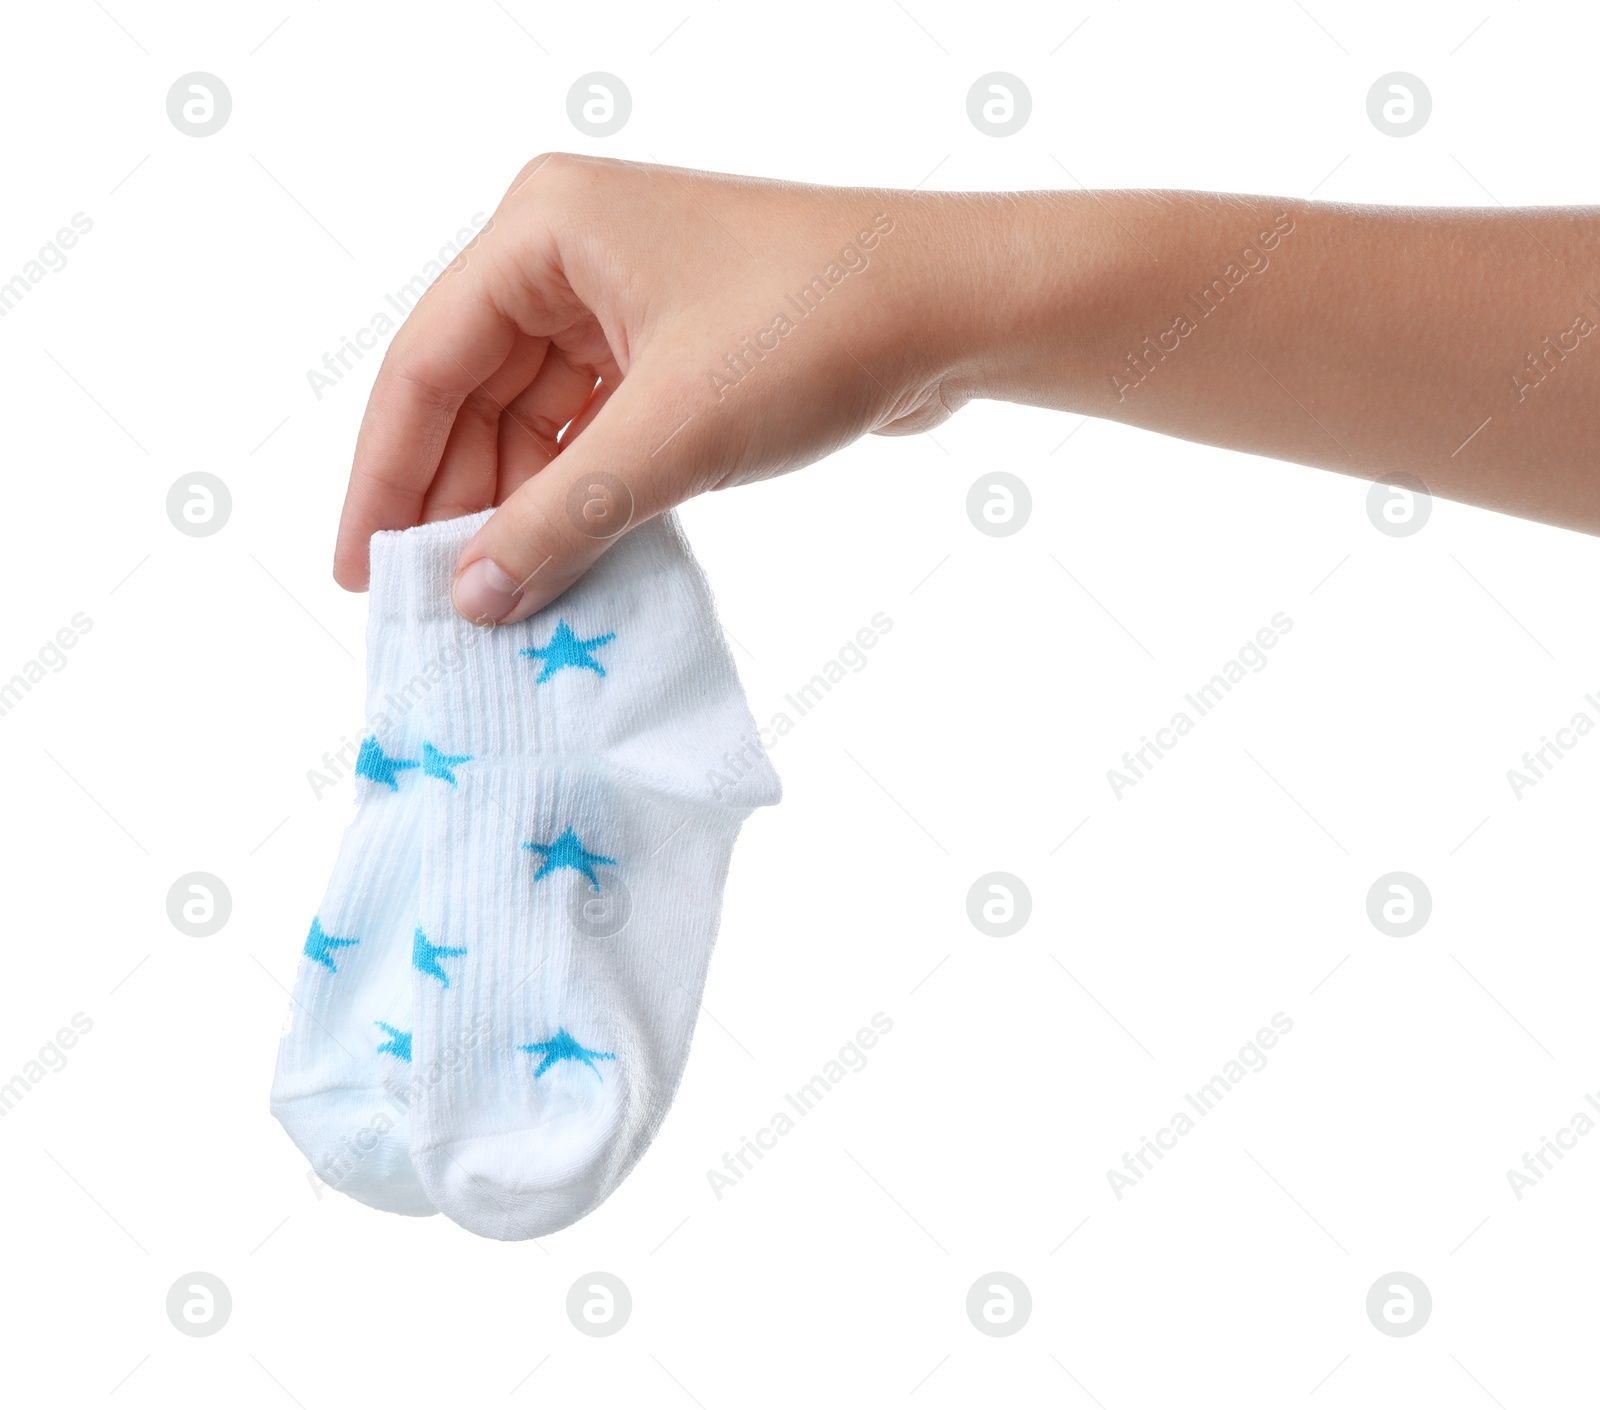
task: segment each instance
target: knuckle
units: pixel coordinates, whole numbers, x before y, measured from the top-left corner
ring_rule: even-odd
[[[543,202],[570,192],[575,195],[582,191],[588,191],[625,165],[613,159],[569,152],[554,151],[541,153],[522,167],[507,194],[507,201],[520,196],[536,196]]]
[[[385,360],[384,370],[405,388],[410,400],[427,412],[452,414],[458,410],[463,400],[461,395],[441,386],[434,370],[429,364],[420,346],[410,346],[402,348],[392,348],[390,354]]]
[[[528,161],[520,170],[514,183],[515,187],[521,187],[541,174],[549,175],[571,159],[572,154],[561,152],[543,152]]]
[[[508,198],[533,191],[547,193],[562,182],[583,159],[575,154],[557,151],[541,153],[525,164],[518,173],[508,194]]]
[[[485,388],[480,385],[465,397],[457,413],[458,420],[464,417],[484,428],[498,425],[502,410],[501,406]]]

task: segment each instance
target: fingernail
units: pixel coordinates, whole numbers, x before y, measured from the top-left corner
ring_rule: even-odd
[[[488,625],[500,621],[514,609],[524,593],[517,582],[490,559],[482,558],[469,563],[456,577],[452,589],[452,599],[458,612],[478,625]]]

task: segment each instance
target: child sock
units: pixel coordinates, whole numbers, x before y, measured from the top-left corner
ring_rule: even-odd
[[[368,719],[375,732],[363,738],[355,765],[358,812],[347,828],[329,886],[303,946],[288,1030],[280,1044],[270,1107],[326,1185],[381,1209],[414,1216],[437,1213],[416,1176],[409,1152],[413,1013],[410,959],[419,899],[424,790],[433,786],[430,745],[422,737],[418,662],[405,629],[405,580],[397,534],[374,541],[368,629]]]
[[[563,1227],[597,1206],[633,1167],[659,1128],[684,1068],[718,923],[722,889],[734,840],[750,810],[779,800],[779,782],[761,747],[706,586],[671,514],[630,531],[560,600],[523,623],[484,631],[467,664],[427,698],[428,735],[436,748],[460,760],[454,785],[426,796],[420,916],[413,960],[417,1089],[412,1112],[412,1159],[429,1198],[454,1221],[477,1233],[504,1239],[535,1237]],[[457,622],[448,590],[458,553],[486,515],[410,529],[413,626],[424,653]]]

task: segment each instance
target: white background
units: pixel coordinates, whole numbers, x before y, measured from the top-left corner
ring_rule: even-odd
[[[542,150],[567,149],[825,182],[956,188],[1170,186],[1374,202],[1479,205],[1592,201],[1594,19],[1579,5],[1268,4],[1014,8],[887,0],[841,5],[225,5],[72,2],[10,9],[0,114],[8,134],[2,281],[82,211],[94,230],[0,322],[10,508],[0,679],[83,611],[94,627],[1,723],[8,867],[0,1081],[81,1012],[93,1031],[0,1121],[7,1220],[0,1382],[19,1403],[151,1405],[581,1404],[1062,1406],[1560,1404],[1591,1382],[1598,1133],[1517,1201],[1505,1175],[1600,1088],[1592,870],[1600,741],[1592,736],[1518,802],[1505,772],[1600,689],[1595,540],[1440,502],[1419,535],[1387,538],[1367,520],[1365,483],[1040,412],[977,404],[929,438],[865,442],[797,476],[690,505],[684,521],[715,588],[756,715],[764,721],[879,611],[894,629],[773,752],[788,796],[745,829],[692,1058],[673,1112],[639,1169],[595,1215],[537,1244],[501,1245],[315,1192],[265,1099],[299,949],[351,810],[347,788],[315,800],[306,773],[361,724],[363,603],[328,575],[337,509],[376,353],[318,401],[305,377]],[[1295,622],[1269,661],[1119,802],[1105,773],[1278,611]],[[705,1175],[878,1011],[893,1033],[720,1202]],[[1278,1011],[1294,1031],[1120,1202],[1105,1175]],[[595,1268],[627,1282],[635,1311],[614,1338],[584,1338],[565,1317],[567,1288]],[[191,940],[167,921],[167,888],[195,869],[223,878],[235,909],[220,935]],[[587,139],[566,120],[568,87],[594,69],[626,81],[634,115],[616,137]],[[233,517],[214,538],[183,537],[165,517],[168,486],[202,469],[230,486]],[[965,94],[990,69],[1019,74],[1034,95],[1029,125],[1004,140],[974,130]],[[223,1279],[235,1309],[218,1335],[180,1337],[164,1312],[168,1287],[192,1269]],[[1400,141],[1368,122],[1367,89],[1393,69],[1422,76],[1435,101],[1429,125]],[[997,469],[1028,483],[1033,517],[1012,538],[985,538],[966,519],[968,486]],[[1368,887],[1393,869],[1425,879],[1434,913],[1420,934],[1391,940],[1367,920]],[[1025,880],[1034,912],[1019,935],[993,940],[967,921],[967,888],[994,869]],[[1380,1336],[1364,1311],[1368,1287],[1394,1269],[1424,1281],[1435,1310],[1415,1337]],[[166,91],[192,69],[221,76],[235,105],[221,132],[195,140],[167,120]],[[1028,1285],[1034,1313],[1016,1336],[981,1337],[964,1311],[973,1281],[1001,1269]],[[1396,327],[1385,355],[1401,382],[1471,327]]]

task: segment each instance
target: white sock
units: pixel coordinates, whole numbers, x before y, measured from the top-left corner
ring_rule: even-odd
[[[435,748],[459,759],[455,784],[426,794],[419,934],[412,972],[415,1001],[412,1153],[420,1182],[435,1205],[463,1227],[496,1238],[532,1238],[570,1224],[604,1200],[645,1151],[668,1108],[686,1061],[719,916],[722,889],[734,840],[751,808],[778,801],[779,782],[760,745],[703,578],[670,514],[630,531],[571,591],[524,623],[481,632],[463,667],[428,694],[427,735]],[[424,658],[458,630],[448,588],[458,553],[486,515],[410,529],[413,627]]]
[[[368,631],[368,719],[376,732],[363,738],[356,766],[358,812],[345,833],[331,880],[303,947],[287,1032],[281,1041],[271,1099],[272,1110],[326,1184],[381,1209],[415,1216],[436,1213],[411,1166],[409,1111],[413,998],[410,961],[420,888],[424,790],[441,785],[422,770],[425,746],[417,663],[405,620],[405,572],[399,561],[399,534],[374,540]]]

